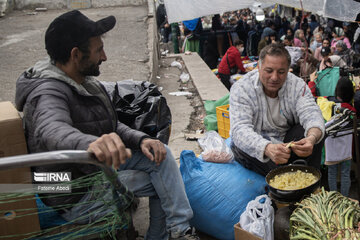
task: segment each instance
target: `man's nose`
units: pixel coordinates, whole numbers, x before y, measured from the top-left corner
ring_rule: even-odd
[[[277,80],[278,78],[278,73],[275,71],[273,71],[271,75],[271,80]]]
[[[102,61],[106,61],[107,59],[107,58],[106,54],[104,50],[102,50],[101,59]]]

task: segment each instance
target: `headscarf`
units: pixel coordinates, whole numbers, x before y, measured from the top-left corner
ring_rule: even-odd
[[[336,44],[336,47],[341,47],[342,48],[342,52],[346,51],[348,49],[346,43],[342,40],[338,40]]]
[[[344,30],[343,29],[339,27],[335,27],[333,31],[338,37],[340,37],[344,36]]]
[[[301,29],[297,29],[295,32],[294,37],[299,39],[302,41],[304,41],[304,39],[300,39],[299,37],[301,31],[302,32],[304,31]]]
[[[340,57],[344,60],[348,67],[352,66],[353,60],[354,51],[352,49],[348,49],[346,43],[342,40],[338,40],[336,44],[336,47],[341,47],[342,49],[342,51],[335,50],[334,55],[342,56]]]

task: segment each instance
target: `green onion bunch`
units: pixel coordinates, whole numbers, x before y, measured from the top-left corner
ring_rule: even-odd
[[[290,218],[290,239],[293,240],[301,239],[322,240],[329,240],[327,239],[336,240],[341,239],[352,240],[356,240],[360,239],[360,234],[358,226],[360,218],[360,210],[359,203],[344,196],[337,192],[333,191],[329,192],[323,189],[317,194],[313,194],[309,197],[296,204],[297,206]]]

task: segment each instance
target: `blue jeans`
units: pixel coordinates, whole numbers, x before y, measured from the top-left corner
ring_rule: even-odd
[[[350,174],[351,164],[351,160],[347,160],[333,165],[328,165],[328,179],[329,187],[330,191],[337,191],[337,180],[338,166],[342,167],[341,168],[341,184],[340,193],[345,196],[349,196],[349,190],[351,185]]]
[[[124,184],[138,197],[149,197],[150,219],[150,225],[145,239],[152,240],[150,239],[163,240],[168,239],[169,234],[175,238],[179,236],[189,228],[189,220],[193,217],[193,213],[186,195],[185,189],[179,169],[171,152],[166,145],[167,153],[166,159],[158,166],[143,155],[141,151],[133,151],[133,157],[120,167],[118,178]],[[104,203],[104,199],[112,200],[112,191],[111,187],[103,186],[94,186],[94,188],[101,188],[101,191],[90,191],[78,202],[83,204],[78,204],[63,214],[62,217],[69,221],[74,221],[80,224],[85,224],[90,223],[116,210],[116,207],[112,205],[108,206]],[[99,198],[103,201],[94,201]]]

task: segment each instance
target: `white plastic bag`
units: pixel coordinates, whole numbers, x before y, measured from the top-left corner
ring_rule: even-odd
[[[274,210],[271,204],[271,199],[266,195],[259,195],[256,199],[249,202],[247,206],[245,211],[241,214],[240,219],[240,226],[245,230],[265,240],[274,240],[274,233],[273,229],[274,219]]]
[[[190,92],[184,91],[180,91],[178,92],[172,92],[168,93],[169,95],[178,96],[190,96],[193,94]]]
[[[190,77],[190,75],[188,73],[182,72],[180,76],[180,79],[182,83],[187,83],[189,81]]]
[[[173,61],[171,64],[171,67],[176,67],[181,70],[182,68],[182,64],[181,63],[177,61]]]
[[[215,131],[210,131],[205,133],[204,137],[203,137],[197,140],[203,150],[202,155],[203,160],[206,161],[220,163],[227,163],[232,161],[234,157],[232,152],[231,150],[226,144],[223,138]]]

